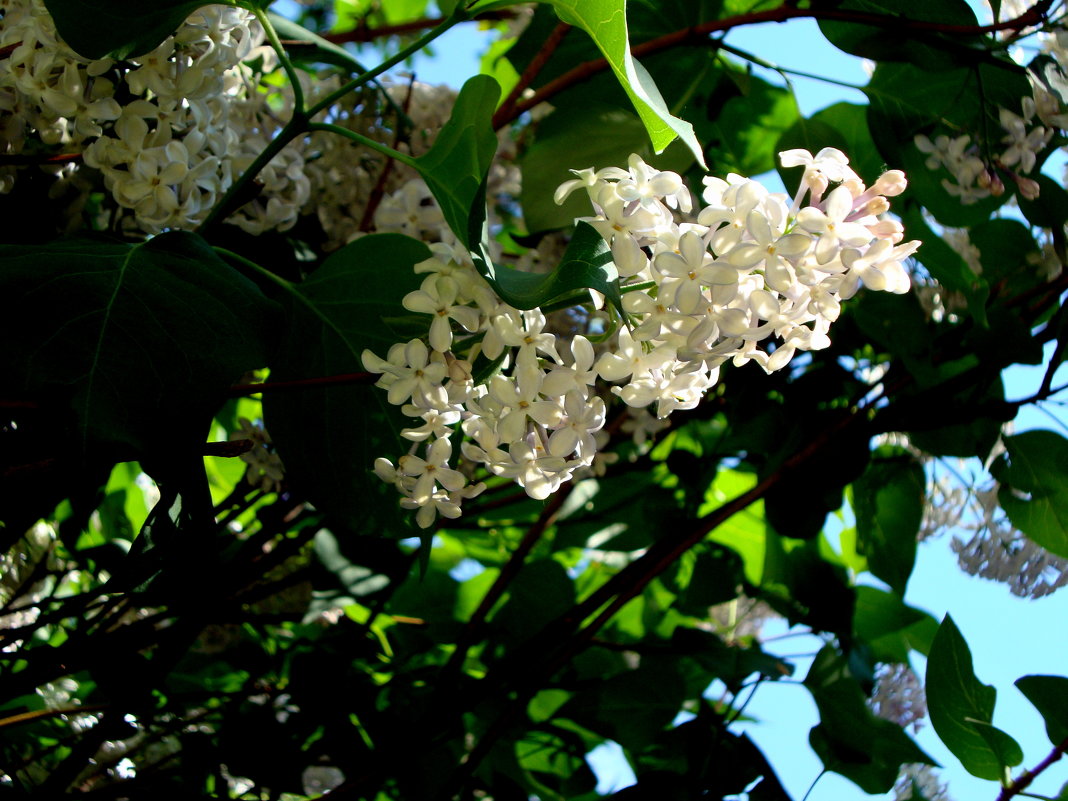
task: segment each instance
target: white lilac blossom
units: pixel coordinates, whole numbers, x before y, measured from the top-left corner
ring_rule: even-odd
[[[881,217],[906,186],[902,172],[889,171],[867,188],[840,151],[827,148],[814,155],[798,149],[781,154],[783,163],[805,169],[795,197],[776,194],[741,176],[705,179],[704,208],[692,210],[693,200],[680,175],[654,169],[633,155],[626,168],[581,169],[555,193],[559,203],[578,190],[588,194],[594,214],[583,219],[601,233],[619,265],[622,310],[606,309],[608,333],[596,347],[579,330],[562,334],[540,309],[518,310],[501,301],[445,226],[422,184],[408,184],[383,202],[375,221],[379,230],[436,231],[443,241],[432,246],[433,257],[415,266],[415,272],[426,275],[421,288],[405,297],[404,306],[429,320],[426,336],[393,345],[385,358],[365,350],[362,361],[389,399],[417,422],[402,433],[413,445],[395,464],[380,457],[374,471],[399,490],[403,507],[417,509],[417,524],[429,527],[438,516],[458,517],[462,500],[482,490],[465,482],[479,473],[511,479],[535,499],[544,499],[572,478],[604,470],[606,404],[617,396],[632,415],[622,426],[640,443],[656,432],[674,411],[694,408],[719,379],[722,365],[754,362],[769,373],[785,368],[796,353],[830,346],[829,329],[842,303],[861,287],[904,294],[911,287],[904,263],[920,243],[904,241],[900,224]],[[471,365],[480,359],[500,366],[476,383]],[[459,468],[450,467],[449,458],[460,453]]]
[[[953,179],[943,178],[942,184],[946,191],[967,205],[991,196],[1000,196],[1006,190],[1001,175],[1005,175],[1015,183],[1020,196],[1032,200],[1039,196],[1039,184],[1027,175],[1035,169],[1038,156],[1052,140],[1054,127],[1035,123],[1038,115],[1038,122],[1063,122],[1057,101],[1036,84],[1035,93],[1043,104],[1043,114],[1039,116],[1036,98],[1023,97],[1020,114],[1005,108],[999,108],[999,121],[1004,134],[999,143],[987,142],[986,146],[992,153],[984,158],[979,142],[973,142],[969,135],[953,137],[939,135],[933,140],[921,133],[914,138],[915,146],[928,156],[926,163],[927,169],[936,170],[945,167]]]
[[[86,60],[62,42],[42,0],[4,0],[0,5],[0,48],[13,47],[0,64],[0,153],[15,155],[34,148],[35,140],[65,154],[80,154],[85,166],[99,171],[126,228],[150,234],[173,228],[190,228],[200,224],[232,184],[272,140],[292,107],[292,90],[262,80],[278,66],[273,49],[263,45],[264,34],[252,12],[226,5],[208,5],[195,10],[175,32],[150,52],[118,65],[110,59]],[[258,175],[261,193],[232,216],[233,221],[251,233],[290,228],[311,194],[301,144],[293,143],[276,156]],[[6,166],[0,177],[0,193],[12,190],[17,171]]]

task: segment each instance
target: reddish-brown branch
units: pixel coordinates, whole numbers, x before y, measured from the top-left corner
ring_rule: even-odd
[[[65,153],[63,154],[0,154],[0,166],[24,166],[54,164],[64,164],[82,161],[82,153]]]
[[[361,21],[356,28],[349,31],[321,34],[322,38],[335,44],[354,43],[365,43],[388,37],[406,34],[434,28],[446,21],[444,16],[434,18],[424,18],[390,25],[370,26]],[[506,10],[481,14],[478,20],[503,19],[510,19],[515,15]],[[284,40],[283,45],[306,44],[298,40]]]
[[[359,224],[359,230],[363,232],[369,232],[373,225],[374,215],[384,196],[386,185],[396,162],[394,158],[387,158],[376,182],[369,195],[368,200]],[[397,150],[402,137],[402,132],[407,125],[405,121],[398,119],[395,125],[395,132],[392,147]],[[414,74],[410,81],[402,109],[406,117],[410,109],[414,83]]]
[[[542,46],[524,70],[515,86],[494,114],[492,123],[495,130],[501,128],[509,120],[514,119],[513,113],[516,106],[523,94],[544,67],[572,27],[568,23],[560,22],[553,30]]]
[[[1061,758],[1068,750],[1068,738],[1061,742],[1034,768],[1025,772],[1011,782],[1009,786],[1003,788],[995,801],[1007,801],[1023,792],[1033,781],[1033,780]]]
[[[665,537],[654,543],[643,556],[633,562],[565,615],[545,628],[536,639],[538,647],[550,651],[550,658],[529,669],[519,665],[520,682],[515,685],[515,697],[484,734],[455,773],[449,785],[449,790],[457,790],[485,757],[539,687],[539,679],[553,674],[590,643],[595,636],[623,606],[643,591],[645,587],[687,551],[705,539],[709,533],[758,500],[831,442],[843,430],[866,419],[862,409],[843,417],[824,430],[805,447],[783,463],[781,467],[748,491],[725,503],[701,519],[693,530],[680,537]],[[599,610],[595,619],[579,630],[574,630]],[[560,643],[553,653],[553,643]]]
[[[377,374],[362,372],[280,382],[272,382],[232,385],[226,393],[228,397],[240,397],[267,392],[305,389],[324,386],[374,383],[378,378]]]
[[[638,58],[686,44],[707,44],[709,35],[745,25],[785,21],[798,18],[810,18],[867,24],[887,29],[888,35],[896,31],[940,33],[958,36],[971,36],[1007,30],[1019,30],[1042,23],[1053,0],[1041,0],[1021,15],[1011,20],[987,25],[956,25],[930,22],[893,16],[826,8],[801,9],[787,6],[720,19],[676,31],[633,46],[630,52]],[[608,68],[608,60],[601,58],[582,63],[545,85],[530,97],[516,104],[510,116],[494,122],[501,127],[540,103]]]

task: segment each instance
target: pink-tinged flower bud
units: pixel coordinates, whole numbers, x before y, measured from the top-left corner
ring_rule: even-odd
[[[907,187],[907,181],[904,172],[897,170],[889,170],[881,175],[871,189],[878,194],[890,197],[900,195]]]
[[[868,201],[862,208],[858,210],[860,215],[872,215],[877,216],[888,211],[891,206],[884,196],[877,196]]]
[[[1020,176],[1014,175],[1014,179],[1020,195],[1027,200],[1034,200],[1038,198],[1040,193],[1040,185],[1034,180]]]

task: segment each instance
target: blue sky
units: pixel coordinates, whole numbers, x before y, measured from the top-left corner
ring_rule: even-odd
[[[958,569],[948,535],[922,546],[906,600],[940,618],[949,611],[972,648],[977,677],[999,690],[995,723],[1020,741],[1026,757],[1021,769],[1035,764],[1051,751],[1040,717],[1012,684],[1015,679],[1029,673],[1068,674],[1068,589],[1034,602],[1013,597],[1006,586],[969,577]],[[747,726],[748,732],[770,758],[787,790],[799,801],[822,767],[807,743],[808,731],[818,718],[806,689],[786,683],[763,685],[746,711],[760,721]],[[730,32],[728,42],[786,67],[860,85],[867,81],[860,60],[837,51],[825,42],[812,21],[796,20],[789,23],[754,26]],[[458,86],[478,69],[478,57],[486,45],[484,36],[467,24],[450,32],[436,46],[436,59],[416,61],[414,69],[419,80]],[[997,787],[969,776],[943,747],[928,724],[916,737],[921,747],[944,766],[942,774],[955,801],[995,798]],[[825,82],[798,77],[793,79],[801,111],[807,115],[838,101],[865,103],[863,93]],[[828,773],[809,794],[808,801],[858,801],[871,798],[846,779]],[[1043,368],[1014,368],[1007,377],[1009,397],[1027,397],[1039,384]],[[620,757],[608,753],[596,763],[605,787],[626,780],[627,770]],[[1063,410],[1058,410],[1059,422],[1033,410],[1026,410],[1016,421],[1018,430],[1065,427]],[[1056,765],[1033,785],[1032,791],[1055,796],[1061,784],[1068,780],[1068,765]],[[775,646],[782,655],[815,651],[814,639],[784,639]],[[797,677],[803,677],[808,664],[800,661]],[[1068,369],[1061,368],[1060,382],[1068,381]],[[766,74],[769,80],[780,81],[775,73]],[[922,673],[922,659],[913,665]]]

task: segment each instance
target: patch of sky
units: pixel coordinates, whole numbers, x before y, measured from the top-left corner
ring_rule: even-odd
[[[469,557],[465,557],[449,571],[449,576],[456,581],[461,583],[477,576],[484,572],[486,568],[479,562]]]

